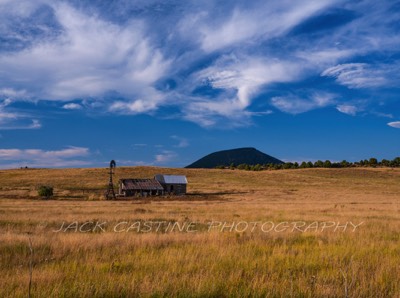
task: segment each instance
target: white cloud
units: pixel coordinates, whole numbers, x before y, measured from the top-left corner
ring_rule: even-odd
[[[39,149],[0,149],[0,157],[4,159],[10,160],[23,159],[43,159],[64,158],[68,158],[80,156],[87,156],[89,153],[89,149],[81,147],[75,147],[71,146],[71,147],[65,149],[53,151],[46,151]]]
[[[138,99],[130,101],[116,101],[112,103],[109,107],[109,111],[124,114],[131,114],[148,113],[153,111],[157,109],[159,102],[163,99],[160,95],[150,91],[149,94],[153,93],[154,95],[150,98],[142,99]]]
[[[38,129],[42,127],[40,121],[36,119],[28,119],[32,117],[30,115],[19,112],[11,111],[8,110],[8,106],[13,102],[8,98],[0,102],[0,130],[6,130],[29,129]]]
[[[321,76],[334,77],[338,83],[347,86],[351,88],[360,88],[377,87],[387,85],[389,81],[384,74],[389,70],[379,69],[375,69],[371,67],[365,63],[349,63],[347,64],[342,64],[329,68],[322,72]]]
[[[307,63],[314,67],[318,67],[318,68],[322,66],[331,65],[339,60],[344,59],[350,57],[356,53],[353,49],[343,49],[329,48],[325,48],[325,44],[324,46],[318,45],[316,49],[307,48],[307,51],[301,50],[295,53],[296,56],[307,61]]]
[[[164,150],[162,153],[155,155],[155,159],[154,163],[162,164],[167,163],[174,160],[176,158],[177,154],[175,152]]]
[[[9,114],[1,113],[0,111],[0,118],[4,116],[8,117],[8,119],[0,119],[0,126],[0,130],[16,130],[35,129],[39,129],[43,126],[42,125],[39,120],[35,119],[31,120],[31,123],[26,123],[26,121],[20,118],[23,118],[17,115],[16,118],[12,118],[14,114]],[[19,120],[17,121],[6,121],[4,120],[9,120],[10,118],[14,120]]]
[[[187,139],[174,135],[172,135],[171,138],[179,142],[178,143],[178,144],[173,147],[181,148],[184,148],[189,146],[189,143]]]
[[[26,128],[31,129],[38,129],[42,127],[42,125],[39,120],[35,119],[33,119],[32,122],[32,124],[31,124]]]
[[[0,69],[8,69],[6,74],[0,73],[3,82],[0,86],[3,90],[9,89],[8,84],[14,84],[18,82],[24,82],[24,90],[35,98],[54,100],[70,100],[79,97],[101,97],[105,92],[116,90],[125,97],[144,97],[147,103],[153,101],[147,91],[151,88],[155,94],[156,90],[151,85],[165,74],[170,65],[170,61],[166,60],[158,49],[152,45],[150,40],[145,35],[146,30],[143,22],[134,21],[122,26],[102,20],[93,15],[87,15],[65,3],[49,3],[55,11],[55,16],[63,29],[61,35],[55,39],[40,40],[28,48],[13,54],[1,54],[0,59]]]
[[[355,116],[358,111],[358,108],[356,106],[350,105],[338,105],[336,108],[339,112],[354,116]]]
[[[77,166],[88,165],[89,162],[82,160],[77,160],[74,158],[83,157],[87,157],[90,153],[88,148],[72,146],[61,150],[48,151],[40,149],[0,149],[0,158],[2,161],[0,164],[0,168],[5,168],[25,166],[36,167],[58,167]],[[3,161],[8,161],[7,164]]]
[[[209,127],[215,125],[221,118],[227,118],[231,120],[231,126],[235,126],[248,125],[250,117],[255,114],[247,110],[254,98],[264,86],[273,83],[291,82],[300,78],[301,66],[295,63],[288,61],[283,61],[276,59],[269,60],[261,57],[254,57],[229,55],[231,56],[224,56],[215,62],[212,66],[193,74],[189,81],[191,85],[197,86],[208,85],[217,90],[223,91],[222,95],[210,98],[200,96],[196,97],[191,97],[184,109],[184,118],[205,127]]]
[[[375,111],[371,111],[371,114],[375,115],[379,117],[390,118],[394,118],[393,114],[388,113],[384,113]]]
[[[333,104],[334,102],[335,95],[328,93],[315,93],[305,97],[300,97],[296,95],[292,95],[281,97],[273,97],[271,100],[271,104],[276,108],[283,112],[294,114],[298,114],[302,113],[318,108],[322,108]]]
[[[26,91],[27,90],[18,90],[11,88],[3,88],[1,89],[0,90],[0,96],[5,97],[9,99],[10,98],[20,98],[27,97],[28,95]]]
[[[13,113],[2,111],[0,106],[0,124],[4,123],[9,120],[14,120],[20,117],[18,113]]]
[[[221,59],[213,66],[206,69],[200,73],[200,78],[206,78],[214,88],[233,89],[237,91],[236,96],[236,103],[238,107],[245,108],[250,104],[251,96],[255,94],[261,86],[272,83],[281,82],[286,82],[294,80],[298,75],[300,71],[299,66],[294,63],[287,61],[281,61],[276,59],[270,60],[254,57],[240,57],[238,58],[234,56],[227,59]]]
[[[262,2],[258,3],[257,7],[248,9],[240,8],[228,13],[227,18],[221,21],[221,17],[214,19],[212,15],[202,13],[197,14],[193,21],[193,15],[187,16],[192,19],[191,21],[183,20],[181,30],[190,32],[197,31],[199,32],[195,35],[200,37],[202,49],[207,52],[223,49],[233,45],[258,38],[269,39],[282,35],[295,26],[307,18],[335,2],[331,0],[312,0],[305,2],[282,1],[276,2]]]
[[[64,105],[63,104],[63,109],[72,110],[77,110],[82,109],[82,106],[79,104],[73,103],[69,103]]]
[[[42,0],[37,0],[33,1],[21,0],[17,1],[11,0],[1,0],[0,3],[0,15],[3,14],[11,14],[16,17],[27,17],[33,13],[37,8],[40,5],[47,2],[48,1]]]
[[[394,128],[400,128],[400,121],[393,121],[395,122],[390,122],[386,124]]]

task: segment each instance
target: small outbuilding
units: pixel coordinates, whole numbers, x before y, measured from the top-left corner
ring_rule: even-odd
[[[155,179],[119,179],[119,194],[126,197],[137,196],[149,196],[164,195],[164,189],[160,182]]]
[[[186,194],[187,190],[187,184],[188,182],[186,176],[180,175],[168,175],[158,174],[153,178],[161,184],[164,190],[165,194],[183,195]]]

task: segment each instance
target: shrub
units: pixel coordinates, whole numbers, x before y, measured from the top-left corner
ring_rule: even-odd
[[[38,187],[38,195],[41,197],[45,197],[47,199],[53,196],[53,187],[44,185],[42,185]]]

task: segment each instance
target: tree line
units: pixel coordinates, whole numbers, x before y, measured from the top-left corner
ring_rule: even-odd
[[[311,168],[340,168],[363,167],[400,167],[400,157],[397,157],[392,160],[383,159],[379,162],[376,158],[372,158],[358,161],[359,162],[351,162],[344,160],[340,162],[332,162],[329,160],[324,161],[320,160],[314,162],[308,161],[304,161],[300,163],[296,162],[287,162],[280,164],[255,164],[257,165],[242,164],[236,165],[233,163],[229,166],[220,165],[215,168],[220,169],[229,169],[233,170],[235,169],[252,171],[271,170],[288,169]]]

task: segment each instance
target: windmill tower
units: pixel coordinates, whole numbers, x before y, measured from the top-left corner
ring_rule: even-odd
[[[114,193],[113,181],[112,177],[114,174],[115,169],[116,165],[115,161],[113,160],[112,159],[110,163],[109,176],[109,182],[107,192],[106,190],[105,196],[107,200],[114,199],[116,198],[115,191]]]

